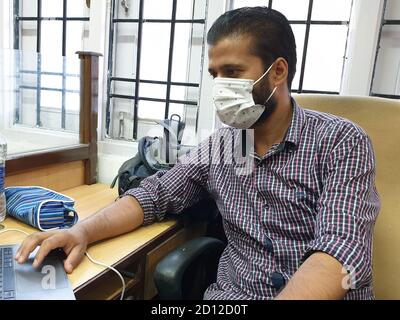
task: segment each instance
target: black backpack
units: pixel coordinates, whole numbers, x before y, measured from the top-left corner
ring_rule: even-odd
[[[138,187],[141,181],[161,170],[168,170],[173,167],[179,155],[189,150],[182,147],[181,143],[183,131],[185,125],[181,121],[180,116],[173,114],[170,119],[166,119],[157,123],[164,127],[164,134],[163,138],[146,136],[140,139],[138,145],[138,151],[136,155],[122,164],[118,171],[118,173],[112,182],[110,187],[113,188],[118,180],[118,191],[119,195],[124,194],[127,190]]]

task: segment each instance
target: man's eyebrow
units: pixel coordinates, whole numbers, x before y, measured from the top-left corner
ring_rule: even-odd
[[[221,68],[225,69],[230,68],[242,68],[243,66],[239,64],[225,64],[227,65],[223,65]]]
[[[236,69],[242,69],[243,67],[242,65],[238,64],[226,64],[222,66],[221,65],[220,69],[229,69],[227,68]],[[208,68],[208,71],[211,75],[211,73],[215,71],[214,70],[213,68]]]

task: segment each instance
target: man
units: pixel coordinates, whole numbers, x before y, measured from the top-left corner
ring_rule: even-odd
[[[219,130],[184,157],[169,172],[160,172],[144,181],[139,188],[129,191],[115,203],[68,230],[34,234],[25,240],[15,258],[22,264],[30,252],[40,245],[35,264],[39,264],[50,250],[62,246],[68,255],[65,265],[66,272],[71,272],[79,264],[89,243],[121,234],[163,218],[166,212],[179,213],[206,195],[211,195],[215,200],[221,213],[228,242],[219,264],[217,282],[208,288],[203,297],[210,299],[373,299],[371,255],[373,227],[379,210],[379,199],[374,185],[375,163],[371,142],[365,132],[350,121],[337,117],[300,108],[289,95],[296,68],[296,48],[294,36],[286,18],[278,12],[264,7],[235,9],[222,15],[214,24],[208,33],[209,55],[209,72],[215,79],[213,98],[219,118],[230,127]],[[237,163],[222,161],[215,163],[208,158],[210,148],[230,131],[236,138],[242,129],[254,129],[254,151],[246,158],[251,165],[251,173],[241,174]]]

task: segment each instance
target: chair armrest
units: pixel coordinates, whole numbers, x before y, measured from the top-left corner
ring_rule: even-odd
[[[205,255],[212,257],[214,257],[214,261],[218,262],[219,257],[226,246],[223,242],[217,239],[208,237],[199,237],[184,244],[172,251],[159,262],[155,270],[154,277],[155,284],[157,288],[160,299],[174,299],[179,300],[183,299],[182,292],[182,282],[185,272],[200,256]],[[212,259],[208,260],[206,261],[212,261]]]

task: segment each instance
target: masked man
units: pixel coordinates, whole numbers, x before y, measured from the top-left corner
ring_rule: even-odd
[[[121,234],[162,219],[167,211],[178,214],[204,197],[211,195],[219,207],[228,243],[219,261],[217,280],[205,292],[204,299],[373,299],[371,255],[373,228],[380,206],[375,186],[375,159],[370,139],[362,129],[350,121],[331,115],[303,109],[291,98],[290,90],[296,69],[296,47],[294,35],[286,18],[278,12],[264,7],[231,10],[220,16],[208,32],[209,56],[209,72],[214,78],[213,98],[218,116],[227,126],[217,131],[180,160],[171,170],[160,172],[144,180],[139,188],[130,190],[120,200],[69,230],[32,235],[23,243],[16,258],[22,263],[36,246],[41,245],[36,264],[54,247],[63,247],[68,256],[64,266],[69,273],[80,261],[89,243]],[[245,162],[235,161],[235,150],[242,147],[243,128],[252,133],[252,149],[244,156]],[[230,141],[234,154],[213,157],[220,148],[221,138]]]

